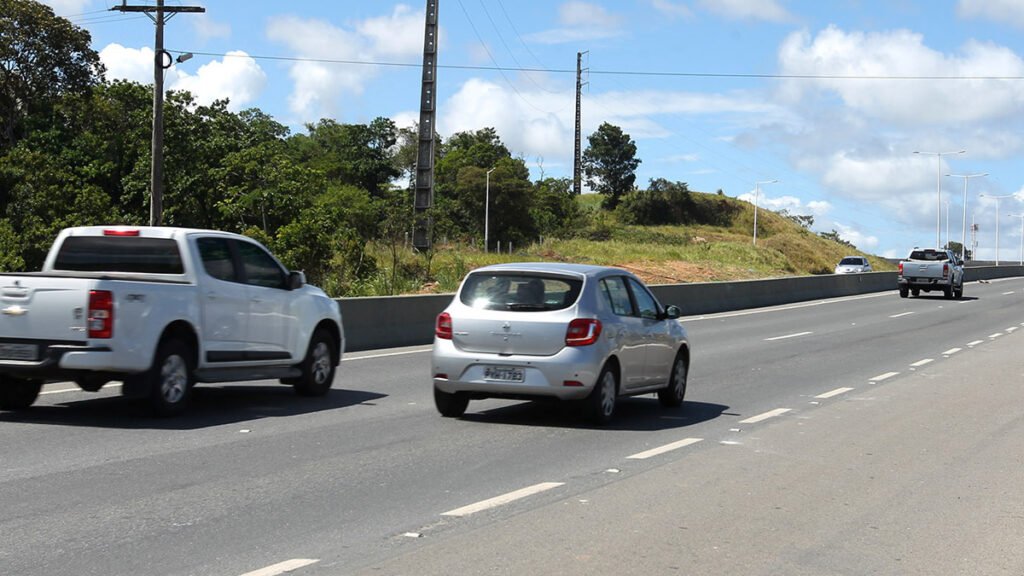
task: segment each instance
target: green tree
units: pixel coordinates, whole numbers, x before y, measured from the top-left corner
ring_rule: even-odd
[[[402,175],[394,160],[398,131],[392,119],[377,118],[368,125],[358,124],[341,124],[329,119],[321,119],[317,124],[307,124],[308,135],[299,135],[291,138],[291,146],[296,159],[324,173],[331,183],[352,185],[366,190],[374,197],[380,197],[388,189],[390,182]]]
[[[539,236],[571,237],[578,233],[583,227],[583,216],[576,200],[572,185],[572,180],[568,178],[546,178],[536,181],[533,188],[532,214]]]
[[[86,95],[89,89],[101,81],[104,71],[98,55],[91,47],[91,38],[88,32],[65,19],[56,16],[51,8],[35,0],[0,0],[0,150],[10,148],[30,130],[33,122],[48,123],[45,118],[56,102],[66,95]]]
[[[596,132],[588,137],[588,146],[582,157],[582,166],[588,187],[605,196],[602,205],[605,209],[612,210],[616,208],[621,198],[633,189],[636,177],[635,171],[641,162],[636,156],[637,147],[634,141],[617,126],[603,122]]]
[[[839,233],[834,229],[829,232],[823,232],[819,233],[819,236],[825,239],[834,241],[844,246],[848,247],[852,249],[856,249],[856,247],[850,242],[840,237]]]
[[[659,178],[651,180],[647,191],[636,190],[626,195],[620,203],[618,210],[626,222],[643,225],[665,225],[674,224],[679,225],[693,223],[696,216],[696,206],[686,183],[682,182],[672,182]]]

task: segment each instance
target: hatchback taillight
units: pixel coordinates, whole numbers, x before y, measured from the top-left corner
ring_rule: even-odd
[[[107,339],[112,338],[114,319],[114,305],[113,296],[110,291],[100,290],[92,290],[89,294],[89,303],[87,320],[88,334],[89,338]]]
[[[565,338],[565,342],[566,346],[585,346],[593,344],[597,341],[601,333],[602,325],[600,321],[596,319],[574,319],[569,323]]]
[[[450,314],[446,312],[444,312],[437,316],[435,334],[437,338],[451,340],[453,337],[452,322]]]

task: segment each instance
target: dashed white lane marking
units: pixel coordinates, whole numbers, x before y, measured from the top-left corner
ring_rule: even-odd
[[[1017,330],[1019,328],[1015,326],[1013,326],[1005,329],[1005,332],[1010,333],[1011,333]]]
[[[973,347],[980,344],[984,343],[984,341],[980,340],[977,340],[967,343],[968,348],[969,347]]]
[[[807,331],[806,332],[802,332],[780,336],[770,338],[766,338],[765,341],[773,341],[786,339],[798,337],[813,334],[813,332]]]
[[[461,517],[469,515],[485,510],[497,507],[520,499],[564,485],[564,483],[558,482],[544,482],[489,499],[485,500],[459,508],[443,513],[442,516],[450,516]]]
[[[81,388],[77,387],[71,388],[65,388],[54,390],[49,390],[40,392],[40,395],[57,394],[70,392],[81,391]],[[106,384],[103,388],[117,388],[122,386],[122,384],[118,382],[119,383],[110,383]]]
[[[941,353],[945,356],[949,356],[954,354],[962,350],[962,348],[952,348]]]
[[[1010,295],[1014,294],[1014,291],[1007,291],[1009,292],[1005,292],[1001,295]]]
[[[788,408],[781,408],[779,409],[772,410],[756,416],[739,421],[740,424],[750,424],[760,422],[767,419],[778,416],[792,410]]]
[[[702,438],[687,438],[632,455],[627,457],[627,459],[645,459],[687,446],[702,441]]]
[[[914,363],[910,364],[911,367],[920,367],[928,364],[934,361],[934,359],[928,358],[927,359],[923,359]]]
[[[274,576],[293,571],[318,562],[318,559],[294,559],[286,561],[243,574],[242,576]]]
[[[854,390],[854,388],[846,387],[842,387],[816,396],[813,398],[820,399],[825,399],[833,397]]]
[[[890,315],[889,318],[898,318],[909,315],[913,314],[915,312],[906,312],[902,313],[893,315]]]
[[[994,339],[1002,336],[1004,334],[1000,333],[996,333],[989,335],[989,337],[990,339]]]
[[[897,376],[900,372],[888,372],[869,379],[869,382],[875,383],[883,381],[892,377]]]

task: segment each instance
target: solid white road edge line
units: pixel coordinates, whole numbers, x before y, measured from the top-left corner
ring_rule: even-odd
[[[443,516],[450,516],[461,517],[485,510],[503,505],[538,493],[562,486],[565,483],[557,482],[544,482],[489,499],[485,500],[440,514]]]
[[[246,573],[240,576],[275,576],[301,568],[319,562],[319,559],[293,559],[286,561],[253,571]]]
[[[825,399],[833,397],[854,390],[854,388],[846,387],[842,387],[816,396],[813,398],[820,399]]]
[[[900,372],[888,372],[869,379],[869,382],[875,383],[883,381],[892,377],[897,376]]]
[[[750,424],[759,422],[785,413],[792,410],[788,408],[781,408],[766,412],[762,414],[743,420],[739,421],[740,424]]]
[[[927,359],[923,359],[914,363],[910,364],[911,367],[920,367],[930,363],[934,361],[934,359],[928,358]]]
[[[956,353],[962,350],[962,348],[952,348],[942,353],[944,356],[948,356]]]
[[[628,459],[645,459],[687,446],[702,441],[702,438],[687,438],[658,447],[626,457]]]
[[[397,356],[415,354],[426,352],[431,352],[433,348],[421,349],[397,352],[377,354],[349,357],[343,357],[342,361],[352,361]]]
[[[770,338],[766,338],[765,341],[773,341],[786,339],[808,335],[813,334],[813,332],[807,331],[808,332],[803,332],[774,337]]]

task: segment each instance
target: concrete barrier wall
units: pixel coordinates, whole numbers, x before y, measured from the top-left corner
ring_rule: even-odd
[[[650,287],[662,304],[676,304],[688,316],[706,314],[891,290],[896,288],[896,272],[876,272],[863,274],[809,276],[746,281],[660,285]],[[356,351],[427,344],[432,343],[436,317],[451,301],[453,294],[382,297],[342,298],[337,300],[343,316],[347,351]],[[1024,266],[973,267],[965,270],[966,282],[1024,276]]]

